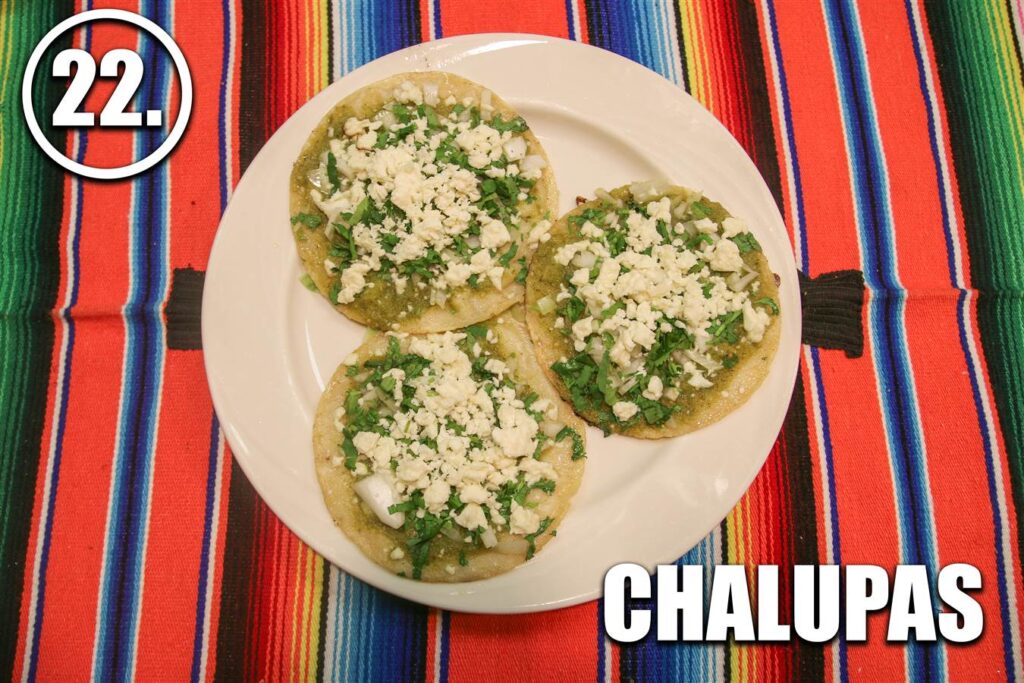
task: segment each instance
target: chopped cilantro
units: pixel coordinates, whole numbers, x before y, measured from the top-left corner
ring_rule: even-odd
[[[530,534],[525,537],[528,543],[528,549],[526,555],[526,560],[532,559],[536,551],[535,543],[537,538],[544,533],[553,521],[552,517],[548,517],[542,520],[536,532]]]
[[[752,251],[761,251],[761,246],[752,233],[748,232],[744,232],[730,238],[738,247],[741,254],[748,253]]]
[[[314,228],[318,227],[322,224],[323,220],[321,216],[307,213],[300,213],[291,217],[291,224],[294,225],[300,223],[310,228]]]
[[[525,257],[520,257],[517,262],[520,266],[520,270],[518,272],[516,276],[516,282],[521,284],[525,282],[528,276],[528,269],[526,259]]]
[[[770,297],[764,297],[752,302],[756,305],[766,306],[770,311],[772,315],[777,315],[780,311],[778,304]]]
[[[586,310],[586,305],[580,298],[573,296],[565,301],[564,308],[565,317],[572,323],[573,323],[580,319]]]
[[[518,250],[518,243],[513,242],[510,248],[500,256],[497,263],[506,268],[515,256]]]
[[[329,183],[330,181],[332,188],[332,194],[338,192],[340,188],[340,181],[338,173],[336,156],[330,151],[327,152],[326,167]]]
[[[345,467],[350,470],[354,470],[355,468],[358,457],[358,452],[355,447],[351,438],[346,435],[342,443],[342,449],[345,455]]]
[[[555,442],[560,442],[566,438],[571,438],[573,443],[571,460],[577,460],[586,457],[583,439],[577,431],[571,427],[565,425],[557,434],[555,438]]]
[[[716,344],[720,343],[737,344],[740,339],[739,332],[737,328],[742,316],[742,311],[738,310],[716,317],[708,330],[712,337],[712,343]]]
[[[529,129],[524,119],[520,117],[513,118],[506,122],[502,118],[501,114],[496,114],[489,123],[489,126],[500,132],[510,131],[520,133]]]

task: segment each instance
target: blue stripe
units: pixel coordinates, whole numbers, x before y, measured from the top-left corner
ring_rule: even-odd
[[[898,280],[892,222],[889,205],[888,182],[864,55],[865,51],[855,7],[847,0],[824,0],[825,18],[830,37],[852,171],[851,176],[866,281],[874,293],[869,302],[870,330],[891,459],[901,536],[901,562],[926,565],[932,577],[937,572],[932,514],[911,370],[903,326],[905,295]],[[909,675],[930,678],[944,676],[944,653],[941,645],[925,646],[913,641],[906,649]]]
[[[219,425],[215,412],[211,418],[210,441],[208,452],[208,471],[206,485],[206,501],[200,559],[194,630],[192,665],[190,678],[194,682],[199,681],[203,649],[203,633],[205,624],[207,589],[210,578],[208,570],[212,532],[212,523],[216,493],[217,461],[219,449]]]
[[[191,671],[191,681],[198,681],[201,671],[203,635],[207,612],[206,596],[209,579],[208,567],[213,530],[212,525],[216,495],[216,478],[218,473],[219,425],[215,411],[211,418],[211,425],[203,532],[201,548],[193,647],[193,657]],[[222,0],[223,29],[222,34],[223,47],[222,52],[218,126],[218,147],[220,206],[222,213],[226,207],[229,188],[227,146],[227,119],[230,114],[227,110],[227,87],[229,80],[228,74],[230,69],[231,15],[230,0]]]
[[[36,588],[37,602],[34,613],[34,625],[30,641],[27,646],[28,666],[27,680],[32,681],[36,680],[38,664],[38,650],[45,604],[46,582],[57,491],[58,490],[66,424],[75,337],[75,324],[72,311],[78,300],[80,264],[80,239],[83,216],[83,180],[74,176],[71,181],[77,188],[76,211],[70,257],[73,265],[70,270],[73,274],[67,285],[70,289],[67,308],[61,313],[61,319],[67,330],[67,343],[62,360],[64,372],[60,389],[61,405],[55,424],[56,433],[52,469],[49,484],[50,497],[45,502],[47,510],[47,520],[44,528]],[[88,146],[88,129],[79,129],[79,148],[74,161],[84,164]],[[87,22],[83,28],[83,49],[88,52],[91,48],[92,28]],[[91,9],[91,0],[83,0],[82,12]]]
[[[573,10],[574,0],[565,0],[565,6],[567,23],[568,33],[568,40],[578,40],[573,20]]]
[[[166,224],[167,163],[162,163],[133,181],[133,217],[132,281],[125,310],[126,335],[125,362],[120,415],[120,433],[116,451],[103,585],[101,589],[94,675],[99,679],[129,678],[135,656],[144,547],[160,383],[163,369],[164,329],[160,308],[166,287]],[[137,105],[142,110],[165,107],[170,81],[169,59],[148,34],[139,41],[139,53],[150,77],[144,79]],[[146,157],[160,145],[164,136],[163,130],[144,130],[134,133],[138,159]],[[141,13],[166,28],[171,26],[170,3],[148,0],[141,4]]]
[[[996,557],[997,581],[1002,629],[1004,656],[1004,669],[1010,681],[1015,681],[1015,672],[1006,581],[1005,562],[1002,539],[1003,531],[1003,520],[1000,513],[996,488],[995,459],[994,450],[989,438],[988,421],[983,408],[982,391],[969,344],[964,317],[967,294],[957,280],[954,244],[955,238],[945,198],[950,189],[942,172],[942,161],[938,144],[938,127],[933,114],[934,102],[928,87],[922,45],[910,0],[905,0],[905,7],[910,27],[920,89],[925,102],[930,147],[936,172],[936,180],[947,252],[947,257],[951,286],[958,291],[956,307],[959,341],[966,363],[984,451],[989,498],[992,511]]]
[[[771,28],[772,49],[777,67],[780,91],[779,102],[785,122],[787,139],[790,154],[796,207],[795,214],[796,221],[795,232],[801,246],[801,268],[806,273],[810,273],[810,261],[804,210],[802,182],[789,98],[788,85],[781,50],[773,2],[769,0],[765,3],[768,22]],[[827,494],[831,502],[829,519],[825,521],[830,526],[832,562],[836,564],[842,564],[841,542],[838,521],[838,511],[836,503],[836,488],[833,447],[830,428],[830,418],[825,397],[825,389],[822,375],[819,350],[811,346],[811,380],[815,382],[818,414],[822,430],[823,453],[819,455],[824,459],[826,479]],[[839,675],[842,683],[846,683],[849,679],[847,643],[845,633],[841,631],[838,640]]]

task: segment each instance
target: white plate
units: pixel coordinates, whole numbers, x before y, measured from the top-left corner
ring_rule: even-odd
[[[472,612],[526,612],[568,606],[600,596],[603,575],[611,565],[629,560],[649,567],[676,560],[709,533],[738,501],[762,465],[780,429],[794,385],[800,342],[800,307],[795,266],[784,225],[770,193],[751,160],[721,124],[682,90],[645,68],[612,53],[578,43],[533,35],[491,34],[446,39],[394,52],[351,73],[308,102],[275,133],[245,173],[220,224],[206,273],[202,326],[206,367],[215,407],[239,465],[268,505],[301,538],[338,567],[384,590],[427,605]],[[423,584],[394,576],[366,559],[334,525],[322,501],[315,476],[311,448],[311,423],[321,390],[342,359],[360,343],[365,330],[333,311],[324,299],[305,290],[290,233],[287,197],[290,168],[309,132],[335,103],[359,87],[399,72],[436,69],[454,72],[491,88],[518,109],[541,140],[552,161],[565,211],[572,207],[576,196],[642,179],[662,177],[699,189],[748,222],[781,280],[782,334],[776,360],[762,387],[743,407],[717,424],[678,439],[645,442],[588,430],[588,459],[583,483],[556,537],[532,562],[487,581],[452,585]]]

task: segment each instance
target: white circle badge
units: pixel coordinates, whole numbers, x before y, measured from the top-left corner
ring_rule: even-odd
[[[68,18],[49,31],[34,49],[27,64],[23,81],[22,96],[24,115],[31,134],[44,153],[64,168],[75,174],[95,179],[112,180],[127,178],[148,170],[167,156],[183,136],[191,111],[193,95],[191,75],[182,51],[167,32],[151,20],[132,12],[114,9],[98,9],[84,12]],[[125,22],[133,25],[155,37],[170,54],[178,74],[181,92],[179,112],[170,134],[157,149],[144,158],[124,166],[109,168],[91,167],[72,160],[54,146],[43,133],[36,117],[32,100],[32,93],[35,73],[44,53],[57,38],[66,31],[82,24],[100,20],[109,20]],[[147,111],[147,119],[150,124],[160,119]]]

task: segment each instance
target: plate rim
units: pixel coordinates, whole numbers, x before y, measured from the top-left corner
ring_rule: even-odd
[[[774,271],[795,281],[797,269],[789,234],[781,211],[766,181],[749,155],[724,124],[684,89],[646,66],[602,47],[558,37],[526,33],[490,32],[455,36],[415,44],[381,56],[362,65],[329,84],[296,109],[267,139],[241,175],[221,216],[207,259],[207,275],[225,238],[223,228],[239,189],[255,171],[273,139],[306,109],[353,77],[370,70],[382,60],[394,60],[398,65],[404,58],[424,59],[419,53],[441,45],[457,47],[462,43],[479,49],[502,41],[518,44],[561,44],[572,49],[597,50],[629,67],[660,87],[671,86],[674,95],[699,107],[706,116],[707,122],[724,134],[727,141],[750,165],[757,180],[758,192],[768,197],[772,215],[787,241],[782,263],[772,263]],[[288,530],[335,567],[369,585],[405,600],[437,608],[468,613],[495,614],[530,613],[554,610],[588,602],[601,597],[602,591],[600,584],[591,590],[558,600],[505,607],[475,607],[472,603],[478,593],[458,594],[415,595],[417,588],[434,585],[406,581],[411,590],[397,591],[377,580],[376,576],[353,570],[336,563],[320,550],[320,541],[295,528],[279,515],[254,469],[251,458],[239,457],[239,453],[250,451],[244,445],[235,443],[224,417],[231,414],[212,376],[208,340],[213,333],[207,313],[209,299],[214,296],[209,287],[204,287],[201,318],[204,369],[212,402],[224,436],[231,448],[232,457],[262,500]],[[770,446],[759,458],[757,465],[736,490],[737,494],[722,517],[703,530],[697,542],[712,532],[740,501],[762,469],[771,451]],[[796,333],[796,352],[789,368],[781,367],[790,388],[784,399],[787,406],[795,390],[800,361],[802,312],[798,309],[786,315],[795,317]],[[781,340],[772,368],[781,362],[784,349]],[[777,440],[785,419],[784,411],[783,421],[773,441]],[[430,71],[445,69],[427,64]],[[679,554],[684,554],[696,546],[690,545]],[[408,71],[422,70],[409,65]],[[347,91],[334,96],[345,97]],[[480,582],[469,582],[461,585],[472,585]]]

